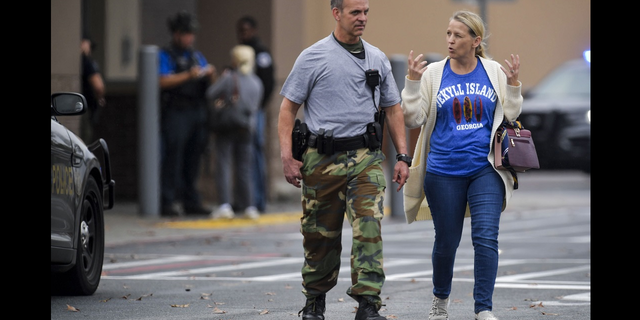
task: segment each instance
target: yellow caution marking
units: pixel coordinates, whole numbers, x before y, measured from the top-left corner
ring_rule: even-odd
[[[188,229],[217,229],[236,228],[269,225],[274,225],[292,223],[299,223],[302,216],[302,211],[296,212],[274,213],[261,214],[258,219],[250,219],[239,216],[233,219],[207,219],[185,220],[160,222],[155,226],[163,228]],[[389,216],[391,212],[390,208],[385,207],[385,216]]]
[[[172,221],[162,222],[157,224],[158,227],[184,229],[214,229],[235,228],[255,226],[270,225],[282,224],[299,222],[302,215],[301,211],[298,212],[261,214],[258,219],[253,219],[243,218],[240,216],[233,219],[206,219],[192,220]]]

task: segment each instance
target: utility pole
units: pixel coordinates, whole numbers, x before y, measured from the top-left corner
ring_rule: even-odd
[[[515,0],[452,0],[452,1],[457,3],[476,4],[478,5],[478,14],[484,22],[488,35],[489,33],[489,24],[487,12],[487,6],[489,2],[506,2],[517,1]],[[483,40],[488,44],[488,40],[487,39]]]
[[[488,24],[489,26],[486,10],[487,10],[486,5],[487,7],[487,1],[489,0],[476,0],[477,3],[479,8],[479,14],[485,24],[485,29],[486,27],[488,31]]]
[[[138,96],[138,112],[139,134],[138,138],[139,158],[138,164],[139,178],[139,212],[146,217],[158,217],[160,213],[160,165],[159,114],[158,55],[158,47],[153,45],[142,46],[140,52]]]

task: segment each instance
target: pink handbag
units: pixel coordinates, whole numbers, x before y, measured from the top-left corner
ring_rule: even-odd
[[[516,121],[510,122],[505,119],[495,135],[494,145],[495,159],[495,168],[499,170],[506,170],[511,172],[514,179],[514,189],[517,189],[518,185],[516,172],[524,172],[530,169],[539,169],[539,163],[535,146],[530,131],[522,127],[520,121]]]

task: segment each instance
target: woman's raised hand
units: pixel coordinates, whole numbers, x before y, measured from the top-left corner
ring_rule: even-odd
[[[520,60],[519,55],[517,55],[511,54],[511,62],[505,59],[505,63],[507,64],[509,68],[507,69],[501,66],[502,71],[507,75],[507,79],[508,79],[507,83],[512,86],[517,86],[519,85],[518,78],[520,66]]]
[[[413,55],[413,50],[411,50],[408,57],[408,69],[407,74],[409,80],[420,80],[424,72],[427,68],[427,61],[423,61],[423,54],[419,54],[414,60]]]

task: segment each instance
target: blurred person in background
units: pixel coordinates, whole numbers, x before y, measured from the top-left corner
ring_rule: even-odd
[[[105,94],[106,90],[103,78],[98,63],[92,58],[92,51],[95,49],[96,45],[89,36],[84,35],[81,41],[81,79],[82,93],[86,98],[88,106],[88,110],[81,118],[80,136],[86,143],[90,143],[97,139],[94,134],[95,127],[99,122],[101,108],[106,106]]]
[[[216,169],[216,182],[217,200],[220,205],[210,214],[213,219],[230,219],[235,217],[235,211],[243,212],[243,217],[251,219],[259,219],[259,213],[252,200],[253,194],[253,148],[253,138],[256,127],[256,116],[258,112],[263,94],[263,88],[260,80],[254,72],[255,56],[254,50],[250,46],[244,45],[237,45],[231,49],[231,68],[224,71],[218,80],[207,89],[206,96],[211,102],[224,97],[232,97],[235,90],[237,90],[237,99],[233,108],[239,108],[247,118],[248,127],[238,127],[232,130],[216,133],[214,151],[217,164]]]
[[[262,43],[258,37],[257,21],[252,16],[243,16],[237,22],[237,33],[238,43],[250,46],[255,50],[255,72],[261,81],[264,89],[259,108],[256,117],[256,125],[253,140],[253,205],[261,212],[265,212],[266,208],[266,203],[268,196],[267,191],[267,175],[265,154],[266,120],[266,108],[268,104],[274,88],[274,66],[269,49]]]
[[[195,36],[198,26],[196,18],[183,10],[168,20],[168,26],[171,33],[171,42],[159,50],[159,81],[161,92],[161,138],[162,148],[161,171],[161,215],[171,217],[185,214],[208,214],[211,210],[203,208],[201,197],[196,187],[202,157],[207,143],[208,133],[206,126],[207,114],[205,90],[215,79],[216,74],[214,66],[210,65],[200,51],[194,49]],[[178,205],[182,202],[182,208]]]

